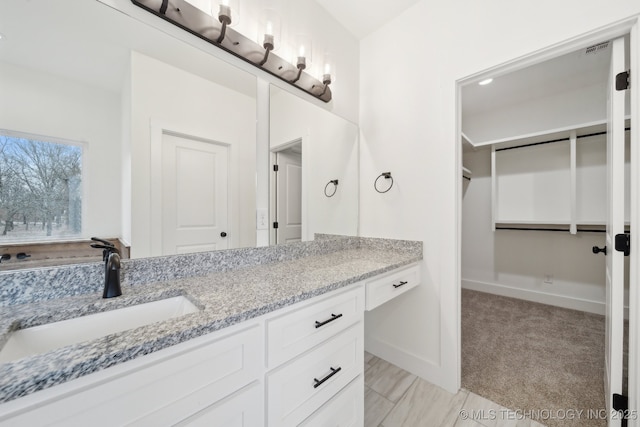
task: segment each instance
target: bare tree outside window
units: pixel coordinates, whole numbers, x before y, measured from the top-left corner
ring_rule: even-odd
[[[82,147],[74,145],[46,141],[0,133],[0,242],[17,242],[35,240],[56,240],[77,237],[81,234],[81,181]]]

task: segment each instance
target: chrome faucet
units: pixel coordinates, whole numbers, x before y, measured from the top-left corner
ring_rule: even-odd
[[[112,243],[105,240],[94,237],[92,237],[91,241],[101,242],[98,244],[91,244],[91,247],[99,249],[103,249],[103,260],[105,263],[105,278],[104,283],[103,298],[107,298],[116,297],[122,295],[120,283],[120,273],[121,263],[120,252]]]

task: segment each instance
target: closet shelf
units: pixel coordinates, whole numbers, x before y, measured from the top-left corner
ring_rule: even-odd
[[[512,229],[568,231],[572,234],[579,232],[601,232],[605,229],[606,215],[606,127],[604,123],[591,123],[579,128],[574,128],[569,132],[563,130],[515,139],[492,145],[491,163],[492,224],[494,229]],[[629,190],[625,189],[625,200],[629,204]],[[625,166],[625,174],[629,174],[629,168]]]
[[[495,230],[511,230],[534,231],[558,231],[571,232],[571,222],[554,222],[532,221],[501,221],[495,223]],[[595,232],[602,233],[606,231],[606,224],[593,222],[585,223],[578,222],[576,225],[575,232]],[[625,223],[625,231],[628,232],[630,228],[630,224],[627,220]]]
[[[533,132],[525,134],[498,138],[482,141],[472,140],[463,133],[463,141],[471,145],[475,150],[484,147],[495,147],[499,149],[522,145],[533,144],[552,139],[568,139],[571,132],[575,131],[578,137],[584,136],[593,133],[606,132],[606,119],[566,126],[554,129]],[[625,116],[625,126],[630,128],[630,115]]]
[[[571,219],[561,220],[510,220],[496,219],[495,223],[496,226],[501,225],[511,225],[509,226],[518,225],[529,226],[533,225],[537,225],[544,226],[553,225],[564,226],[571,225]]]

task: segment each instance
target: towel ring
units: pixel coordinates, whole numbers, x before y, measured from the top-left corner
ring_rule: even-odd
[[[339,183],[338,179],[334,179],[336,180],[330,180],[326,185],[324,191],[325,196],[328,197],[333,197],[335,194],[337,190],[338,183]],[[328,186],[332,184],[334,185],[333,192],[330,194],[328,194]]]
[[[385,193],[387,192],[393,187],[394,181],[391,175],[391,172],[382,172],[376,179],[374,183],[374,189],[379,193]],[[386,190],[382,191],[378,189],[378,180],[383,177],[386,179],[391,179],[391,183],[389,187]]]

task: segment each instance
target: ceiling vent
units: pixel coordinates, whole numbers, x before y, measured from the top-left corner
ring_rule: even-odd
[[[608,48],[609,44],[609,41],[606,41],[586,48],[585,54],[587,55],[591,54],[595,54],[604,50]]]

